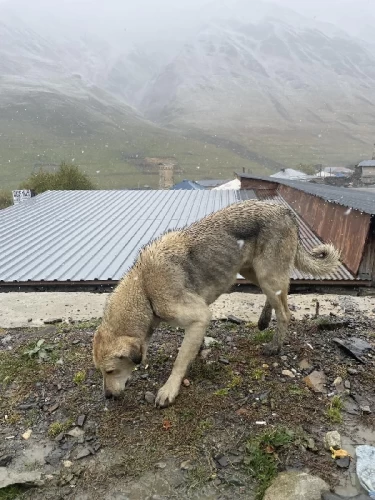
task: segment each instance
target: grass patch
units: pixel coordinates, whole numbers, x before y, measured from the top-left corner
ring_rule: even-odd
[[[253,379],[258,381],[263,379],[265,374],[264,370],[261,368],[257,368],[252,371],[252,377]]]
[[[343,419],[342,415],[343,403],[340,397],[336,395],[332,399],[329,407],[327,411],[327,415],[330,421],[334,423],[342,423]]]
[[[246,445],[246,455],[244,463],[248,472],[257,482],[256,499],[261,500],[265,491],[276,476],[278,472],[278,458],[277,454],[281,448],[289,446],[293,440],[294,434],[286,429],[281,428],[265,432],[254,438],[249,439]]]
[[[84,371],[79,371],[75,373],[73,377],[73,382],[77,385],[82,385],[86,378],[86,372]]]
[[[7,385],[18,380],[31,382],[41,373],[41,365],[37,363],[35,359],[23,356],[16,352],[12,351],[0,352],[0,383]]]
[[[252,339],[254,343],[259,344],[263,344],[272,341],[274,334],[274,330],[270,329],[265,329],[267,330],[257,332],[253,335]]]
[[[48,431],[48,435],[50,438],[54,438],[60,434],[67,431],[72,425],[73,423],[73,419],[69,419],[65,422],[54,422],[50,424]]]
[[[20,495],[25,491],[26,491],[26,488],[19,485],[13,485],[5,488],[1,488],[0,491],[0,500],[13,500],[19,498]]]
[[[300,387],[297,385],[293,385],[288,388],[290,395],[302,395],[304,392],[304,390]]]

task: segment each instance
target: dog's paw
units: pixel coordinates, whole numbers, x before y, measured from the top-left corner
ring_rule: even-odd
[[[262,331],[266,330],[269,326],[271,321],[271,316],[270,318],[262,317],[261,317],[258,322],[258,327],[259,331]]]
[[[265,345],[264,345],[261,350],[262,354],[266,356],[274,356],[280,353],[281,349],[281,347],[276,344],[270,343]]]
[[[156,397],[155,402],[155,406],[160,408],[164,408],[172,404],[175,400],[179,392],[179,387],[172,383],[167,382],[164,386],[160,388]]]

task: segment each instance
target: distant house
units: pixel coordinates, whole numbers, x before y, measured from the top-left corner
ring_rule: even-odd
[[[194,181],[203,187],[205,189],[212,189],[226,183],[230,181],[230,179],[225,180],[221,179],[212,180],[210,179],[204,179],[206,180],[202,180]]]
[[[239,190],[241,185],[239,179],[235,179],[233,180],[221,185],[214,188],[212,189],[215,190]]]
[[[294,210],[300,225],[300,237],[306,248],[310,249],[320,242],[331,242],[341,253],[341,266],[329,276],[325,277],[325,281],[342,285],[349,284],[375,286],[375,194],[369,189],[363,191],[330,185],[267,177],[261,177],[238,173],[237,177],[241,183],[241,190],[249,189],[256,194],[257,198],[287,205]],[[304,276],[305,281],[309,278]]]
[[[186,179],[176,184],[169,189],[174,190],[204,190],[205,188],[196,182],[194,181],[186,180]]]
[[[283,179],[296,180],[301,180],[308,179],[309,177],[306,173],[293,169],[289,168],[285,168],[276,173],[271,175],[271,177]]]
[[[360,180],[365,184],[375,184],[375,159],[371,159],[373,160],[366,160],[359,163],[357,167],[358,173],[360,176]]]

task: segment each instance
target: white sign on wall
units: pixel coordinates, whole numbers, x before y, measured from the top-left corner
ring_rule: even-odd
[[[32,198],[33,194],[31,190],[14,190],[12,191],[13,199],[13,203],[14,205],[30,199]]]

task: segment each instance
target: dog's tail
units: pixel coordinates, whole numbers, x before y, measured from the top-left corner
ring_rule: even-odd
[[[323,244],[316,247],[309,251],[306,250],[302,245],[301,241],[299,240],[295,260],[295,266],[300,271],[313,276],[323,276],[331,273],[336,270],[340,263],[340,255],[339,253],[332,244]]]

